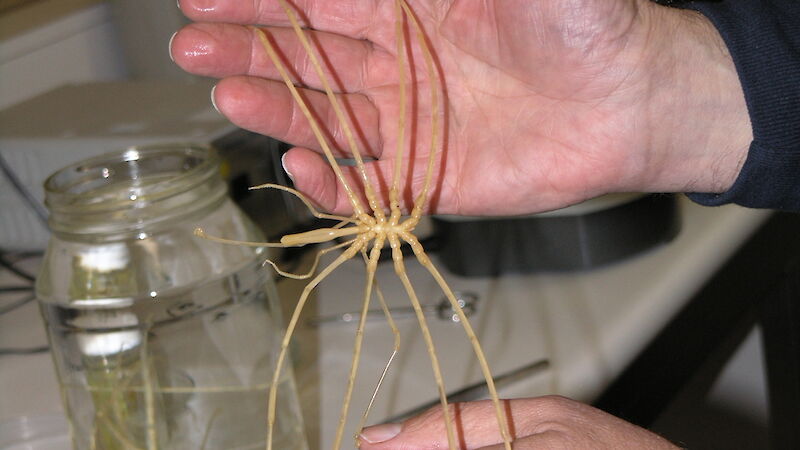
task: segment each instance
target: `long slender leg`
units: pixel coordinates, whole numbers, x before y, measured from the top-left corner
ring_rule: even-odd
[[[293,195],[303,202],[312,215],[318,218],[335,220],[346,223],[354,223],[356,220],[352,217],[346,217],[337,215],[333,215],[319,212],[313,205],[308,198],[298,191],[288,187],[271,183],[263,184],[249,187],[248,190],[271,189],[275,189],[284,191]]]
[[[408,233],[401,233],[400,237],[411,246],[414,253],[421,265],[427,269],[436,281],[450,302],[452,307],[456,312],[465,331],[472,345],[481,368],[494,406],[499,428],[506,450],[511,450],[511,438],[508,429],[507,419],[501,405],[490,370],[486,361],[484,353],[467,317],[463,311],[449,286],[441,275],[425,252],[418,240],[412,235]]]
[[[309,107],[292,82],[285,68],[272,45],[262,30],[255,28],[254,29],[268,56],[280,74],[282,79],[306,118],[309,122],[311,129],[322,149],[332,169],[341,183],[353,208],[355,215],[361,218],[368,217],[365,213],[360,201],[344,178],[341,169],[332,153],[328,144],[321,131],[319,124],[311,113]]]
[[[369,204],[379,222],[382,222],[385,218],[382,207],[378,201],[372,183],[369,179],[366,172],[361,154],[348,121],[330,85],[328,78],[325,74],[315,52],[312,48],[306,35],[297,20],[296,16],[285,0],[279,0],[280,5],[284,10],[312,65],[320,80],[336,116],[341,126],[353,156],[356,162],[357,168],[364,184],[365,194]]]
[[[311,292],[323,279],[344,262],[356,255],[366,242],[366,238],[359,238],[348,248],[306,285],[299,299],[282,340],[279,354],[269,392],[268,409],[268,432],[266,449],[271,450],[274,430],[276,408],[277,388],[281,371],[286,355],[289,344],[303,308]]]
[[[405,288],[416,314],[429,354],[439,395],[443,413],[447,435],[449,448],[452,450],[456,449],[456,441],[447,400],[447,396],[438,360],[432,338],[420,303],[406,272],[400,247],[400,243],[396,235],[390,235],[389,237],[392,249],[392,255],[396,272]]]
[[[318,218],[323,219],[336,220],[340,222],[332,228],[338,229],[345,225],[357,222],[354,217],[347,217],[322,213],[318,211],[308,199],[303,194],[296,190],[285,186],[269,183],[259,185],[250,187],[249,190],[266,189],[268,188],[281,190],[289,193],[295,196],[302,201],[312,215]],[[198,227],[194,229],[194,234],[199,237],[220,243],[232,245],[241,245],[255,247],[263,247],[284,248],[290,246],[283,243],[277,242],[273,243],[267,242],[253,242],[234,240],[207,235],[203,229]],[[280,274],[281,271],[276,268]]]
[[[423,187],[414,201],[414,205],[411,214],[415,226],[422,214],[430,187],[436,158],[439,133],[439,102],[437,77],[434,67],[432,54],[421,26],[407,4],[404,0],[400,0],[400,4],[411,22],[413,27],[417,33],[419,44],[421,48],[425,63],[427,76],[430,87],[431,107],[431,135],[429,153]]]
[[[402,162],[402,157],[405,145],[406,109],[407,97],[406,99],[405,48],[405,35],[403,31],[403,12],[401,8],[400,2],[395,0],[395,36],[398,72],[399,105],[397,129],[397,146],[395,157],[394,167],[389,195],[391,213],[390,218],[391,223],[397,223],[401,214],[399,195],[399,184],[401,176]]]
[[[194,235],[198,237],[222,244],[256,247],[282,248],[291,247],[287,245],[279,242],[255,242],[234,240],[213,236],[206,234],[203,229],[198,227],[194,229]]]
[[[147,450],[158,450],[158,441],[156,421],[155,400],[155,389],[153,377],[150,364],[148,344],[149,344],[148,334],[151,327],[149,321],[148,324],[144,329],[140,351],[140,356],[142,372],[141,374],[144,391],[146,410],[146,436]]]
[[[367,229],[363,226],[356,226],[343,228],[344,222],[342,222],[331,228],[322,228],[294,234],[284,235],[279,243],[243,241],[224,238],[209,235],[201,228],[195,228],[194,234],[198,237],[222,244],[255,247],[285,248],[290,247],[300,247],[309,244],[326,242],[336,238],[354,235],[358,234]]]
[[[385,238],[383,234],[376,236],[367,265],[363,305],[356,333],[350,370],[348,380],[333,446],[333,450],[338,450],[340,447],[353,390],[357,372],[363,339],[363,335],[373,287],[373,282],[378,260]]]
[[[364,412],[357,428],[359,433],[367,423],[368,417],[374,404],[376,398],[390,367],[399,351],[400,347],[400,332],[392,316],[376,278],[374,282],[376,293],[380,304],[394,337],[393,350],[383,369],[374,389],[369,402]],[[366,263],[367,259],[366,253],[362,251]]]
[[[275,271],[280,275],[284,277],[301,280],[306,279],[313,275],[317,267],[321,257],[332,251],[352,244],[357,239],[353,239],[324,249],[316,253],[314,261],[311,268],[304,274],[295,274],[281,270],[274,262],[268,259],[264,263],[272,266]]]

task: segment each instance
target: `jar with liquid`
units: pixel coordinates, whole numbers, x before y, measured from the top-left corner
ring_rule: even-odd
[[[264,448],[267,431],[267,398],[283,327],[273,280],[262,266],[267,249],[215,243],[193,235],[198,226],[211,235],[246,241],[261,241],[259,230],[228,197],[215,152],[201,146],[175,145],[135,148],[90,159],[56,172],[45,183],[52,235],[35,289],[46,325],[75,449],[239,449]],[[278,387],[279,400],[274,447],[282,449],[306,449],[302,421],[291,371],[286,369]]]

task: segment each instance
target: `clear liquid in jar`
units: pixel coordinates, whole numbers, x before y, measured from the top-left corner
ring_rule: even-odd
[[[71,421],[74,447],[78,449],[247,449],[264,447],[267,433],[267,399],[280,337],[280,316],[263,285],[265,274],[256,267],[195,286],[162,292],[142,298],[102,298],[103,307],[86,307],[90,300],[75,302],[80,308],[41,303],[51,340],[58,342],[53,347],[67,413]],[[286,367],[279,383],[274,448],[299,450],[307,448],[291,370]]]

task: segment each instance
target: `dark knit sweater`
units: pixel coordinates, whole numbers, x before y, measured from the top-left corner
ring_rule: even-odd
[[[720,0],[716,1],[662,2],[697,11],[706,16],[718,30],[730,51],[741,82],[752,125],[754,138],[739,176],[728,191],[720,194],[694,193],[689,195],[692,200],[710,206],[734,203],[749,207],[800,211],[800,0]]]

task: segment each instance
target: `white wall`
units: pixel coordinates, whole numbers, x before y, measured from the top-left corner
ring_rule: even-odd
[[[7,40],[0,42],[0,109],[4,108],[66,83],[122,79],[127,76],[126,64],[120,50],[119,40],[112,22],[111,6],[106,3],[100,3],[59,19],[44,26],[36,28]]]

